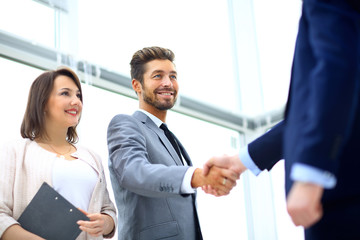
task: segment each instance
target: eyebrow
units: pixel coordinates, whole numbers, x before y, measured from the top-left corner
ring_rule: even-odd
[[[66,90],[69,91],[74,91],[72,89],[68,88],[62,88],[58,90],[61,91]],[[78,90],[77,88],[76,92],[80,92],[79,88]]]
[[[153,74],[158,73],[163,73],[166,71],[160,70],[155,70],[151,73]],[[175,71],[170,71],[170,74],[176,74],[177,76],[177,72]]]

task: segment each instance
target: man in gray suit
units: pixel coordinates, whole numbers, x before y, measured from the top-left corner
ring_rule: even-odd
[[[140,109],[132,115],[121,114],[114,117],[110,123],[108,129],[109,166],[111,179],[119,214],[118,235],[120,240],[126,239],[135,240],[148,239],[189,240],[202,239],[195,203],[196,197],[196,188],[206,185],[211,185],[221,195],[226,195],[234,187],[239,176],[230,170],[217,168],[211,168],[211,172],[205,177],[201,169],[192,167],[191,160],[180,142],[167,128],[165,124],[167,110],[172,108],[176,102],[178,90],[177,73],[173,61],[175,56],[171,50],[158,47],[150,47],[138,51],[134,54],[130,64],[131,70],[132,86],[138,96]]]

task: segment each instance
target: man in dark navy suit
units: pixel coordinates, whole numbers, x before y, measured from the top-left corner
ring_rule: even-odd
[[[265,169],[270,170],[274,164],[281,159],[285,159],[287,202],[287,209],[294,223],[305,227],[305,239],[360,239],[360,179],[358,179],[360,168],[360,0],[304,0],[295,50],[289,96],[287,107],[285,113],[285,119],[268,132],[251,143],[238,155],[217,157],[211,158],[205,166],[207,170],[213,165],[235,169],[239,172],[249,169],[256,174]]]

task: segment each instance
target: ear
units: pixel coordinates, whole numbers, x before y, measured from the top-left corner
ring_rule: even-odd
[[[132,79],[132,87],[134,90],[138,95],[140,94],[142,89],[141,84],[138,80],[134,79]]]

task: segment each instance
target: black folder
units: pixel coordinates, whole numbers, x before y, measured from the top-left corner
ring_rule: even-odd
[[[21,215],[18,221],[23,228],[39,236],[49,240],[75,240],[81,232],[77,223],[78,220],[90,220],[85,215],[45,182],[44,182],[34,197]]]

